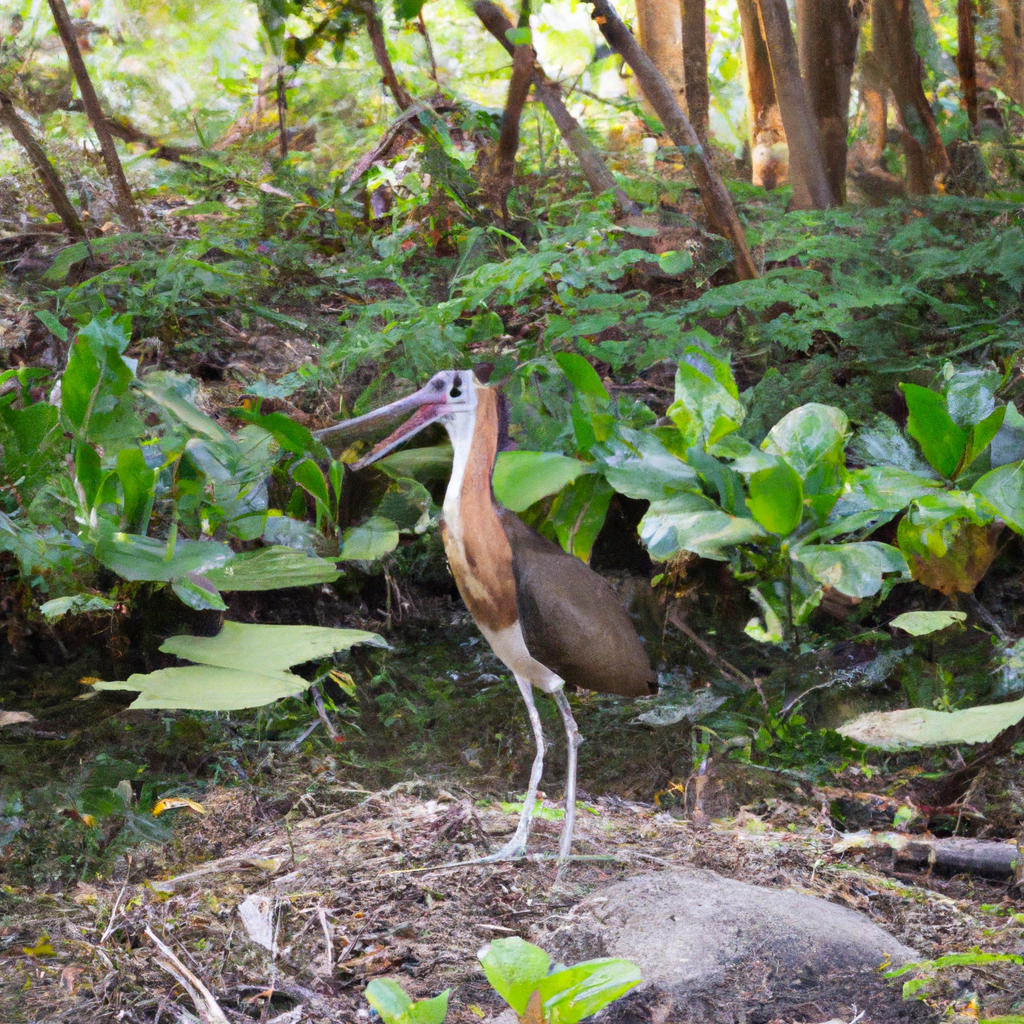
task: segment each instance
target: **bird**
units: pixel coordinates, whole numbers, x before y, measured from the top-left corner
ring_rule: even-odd
[[[432,423],[444,424],[453,446],[453,464],[442,507],[441,529],[445,551],[457,588],[473,620],[496,655],[512,673],[526,706],[537,749],[517,829],[499,851],[479,859],[483,862],[519,859],[525,853],[544,762],[545,740],[533,693],[537,689],[553,697],[565,727],[568,751],[564,817],[558,859],[561,866],[570,858],[574,830],[577,750],[582,740],[565,693],[565,685],[629,697],[645,697],[657,692],[657,680],[646,651],[627,612],[606,580],[577,557],[540,535],[494,498],[491,478],[505,429],[505,404],[499,390],[480,381],[470,370],[445,370],[434,374],[424,388],[364,415],[316,432],[325,445],[405,415],[405,421],[350,467],[356,472],[380,459]]]

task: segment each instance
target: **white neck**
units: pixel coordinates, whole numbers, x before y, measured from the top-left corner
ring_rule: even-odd
[[[451,475],[443,503],[444,518],[450,532],[457,534],[460,497],[475,431],[475,414],[454,414],[444,420],[453,448],[453,462]]]

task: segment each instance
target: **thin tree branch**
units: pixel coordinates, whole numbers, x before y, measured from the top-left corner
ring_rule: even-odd
[[[596,195],[609,191],[614,192],[617,204],[625,216],[640,216],[642,209],[618,185],[599,151],[591,141],[582,127],[565,106],[559,86],[547,78],[538,66],[534,64],[533,79],[535,95],[547,109],[566,144],[576,157],[592,192]],[[515,49],[506,34],[514,27],[503,10],[491,0],[475,0],[474,10],[481,22],[498,42],[511,54]]]
[[[640,87],[668,134],[685,155],[688,167],[695,180],[712,227],[732,242],[737,274],[740,279],[753,279],[759,276],[748,247],[743,229],[724,184],[713,167],[710,159],[668,85],[621,20],[608,0],[589,0],[594,8],[594,16],[605,39],[632,69]]]
[[[535,52],[530,44],[514,45],[512,71],[509,83],[496,156],[496,170],[498,198],[505,227],[509,227],[509,217],[507,205],[507,197],[514,183],[515,161],[520,142],[520,125],[522,113],[529,94],[532,81]],[[524,0],[519,29],[529,29],[529,0]]]
[[[382,71],[383,77],[399,109],[404,111],[413,105],[413,98],[397,76],[388,51],[382,23],[374,0],[357,0],[356,6],[364,15],[368,33],[375,58]]]
[[[100,148],[113,189],[118,213],[127,228],[137,231],[140,221],[139,213],[132,196],[111,134],[83,58],[64,0],[47,0],[79,89],[86,113],[99,142]]]
[[[78,214],[71,202],[59,175],[44,149],[32,132],[29,126],[18,114],[12,100],[6,93],[0,92],[0,121],[8,130],[25,151],[51,203],[69,234],[76,237],[85,237],[85,231]]]

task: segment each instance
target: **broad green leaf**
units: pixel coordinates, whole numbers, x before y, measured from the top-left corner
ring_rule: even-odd
[[[303,459],[294,465],[291,470],[292,478],[321,505],[325,513],[329,513],[331,506],[327,483],[321,470],[317,464],[310,459]]]
[[[611,497],[614,492],[612,487],[602,476],[595,474],[586,474],[560,492],[552,505],[550,519],[563,549],[588,563],[593,545],[604,523]]]
[[[154,488],[158,471],[148,467],[142,450],[137,447],[125,447],[118,453],[116,461],[116,473],[121,485],[123,497],[122,522],[127,531],[145,534],[154,498]]]
[[[217,589],[203,574],[196,572],[188,572],[171,580],[171,586],[174,593],[188,606],[198,610],[226,610],[226,606]]]
[[[840,409],[817,403],[808,403],[793,410],[775,424],[762,445],[763,451],[782,457],[802,479],[804,495],[832,494],[842,488],[846,477],[844,448],[849,430],[849,419]]]
[[[412,20],[418,17],[425,1],[426,0],[394,0],[394,10],[397,21],[407,21]]]
[[[646,431],[637,431],[619,426],[614,437],[594,448],[591,453],[601,467],[604,476],[616,491],[631,498],[653,501],[664,499],[677,492],[697,489],[697,477],[693,468],[667,450],[654,434]]]
[[[395,452],[378,461],[375,465],[393,479],[410,478],[423,482],[448,479],[451,471],[453,452],[450,443],[430,447],[403,449]],[[503,452],[498,454],[499,464],[509,453]]]
[[[204,572],[227,563],[235,555],[228,546],[220,543],[183,540],[177,541],[169,558],[167,541],[127,533],[112,533],[102,536],[95,544],[94,555],[103,565],[125,579],[135,581],[168,582],[189,572]]]
[[[68,329],[62,325],[55,315],[46,310],[40,310],[35,313],[36,317],[49,329],[51,333],[61,341],[66,343],[68,338]]]
[[[406,1012],[413,1003],[398,983],[389,979],[373,979],[367,986],[364,994],[371,1007],[377,1011],[386,1024],[405,1024],[405,1018]]]
[[[301,456],[309,455],[318,460],[325,461],[330,457],[323,444],[305,427],[283,413],[273,412],[265,415],[251,410],[235,409],[233,414],[249,423],[254,424],[271,433],[285,450]]]
[[[499,453],[495,465],[492,481],[495,496],[500,503],[514,512],[523,511],[542,498],[557,493],[583,473],[593,471],[590,465],[577,459],[553,452],[511,451]]]
[[[1000,429],[1006,412],[1006,406],[1001,406],[993,411],[987,418],[972,426],[968,430],[968,437],[957,475],[965,470],[989,445]]]
[[[66,614],[108,613],[116,604],[113,600],[98,595],[88,594],[77,594],[49,600],[40,606],[40,611],[48,621],[52,622],[56,621]]]
[[[855,542],[846,544],[818,545],[807,545],[800,548],[794,556],[819,582],[851,597],[863,598],[875,595],[880,591],[885,575],[898,572],[903,578],[909,578],[909,571],[904,557],[898,549],[890,545],[877,542]]]
[[[733,547],[766,538],[766,534],[762,527],[752,519],[732,516],[723,511],[707,498],[694,494],[682,494],[664,501],[653,502],[639,525],[639,533],[652,558],[658,561],[669,560],[685,550],[710,559],[725,561]]]
[[[336,582],[341,573],[333,563],[284,546],[272,546],[237,554],[223,566],[205,572],[206,577],[221,591],[261,591]]]
[[[866,511],[883,511],[896,513],[907,507],[912,501],[941,490],[941,483],[904,470],[888,466],[873,466],[850,473],[848,481],[849,488],[839,499],[833,509],[832,517],[840,517]]]
[[[682,435],[685,449],[699,442],[707,449],[740,426],[745,418],[745,409],[730,388],[715,376],[709,376],[686,362],[680,362],[676,373],[675,400],[668,410],[668,415],[676,425]]]
[[[428,490],[419,482],[410,478],[398,478],[389,485],[374,514],[388,519],[402,532],[413,532],[421,535],[436,522],[436,507]]]
[[[73,428],[77,431],[84,426],[94,390],[100,381],[101,366],[87,343],[83,340],[73,344],[66,369],[61,379],[61,406],[65,415]]]
[[[889,466],[912,473],[931,476],[933,471],[921,458],[894,421],[884,414],[878,414],[869,426],[858,431],[848,446],[851,453],[868,466]]]
[[[955,744],[989,743],[1004,730],[1017,724],[1024,716],[1024,698],[1008,703],[975,707],[952,712],[943,712],[917,708],[892,712],[873,712],[860,716],[836,730],[842,735],[871,747],[894,751]]]
[[[674,276],[680,275],[691,269],[693,265],[693,258],[690,252],[683,250],[675,250],[662,253],[656,258],[660,270],[669,275]]]
[[[341,549],[338,556],[339,560],[353,560],[370,561],[377,560],[395,549],[399,542],[399,532],[394,523],[382,516],[373,516],[362,524],[346,531],[342,538]]]
[[[972,492],[984,499],[1007,525],[1017,533],[1024,533],[1024,461],[1000,466],[981,477],[973,486]]]
[[[477,954],[490,984],[518,1015],[522,1016],[533,993],[547,974],[551,959],[544,950],[518,937],[497,940],[483,947]]]
[[[919,444],[928,462],[943,476],[952,479],[967,446],[968,432],[957,425],[949,415],[945,397],[927,388],[905,383],[900,385],[905,395],[909,411],[907,431]]]
[[[102,471],[100,458],[93,446],[86,441],[81,441],[75,447],[74,459],[75,467],[75,474],[84,491],[86,508],[90,509],[94,506],[101,484]]]
[[[280,673],[294,665],[326,657],[360,643],[386,648],[386,642],[377,634],[361,630],[322,627],[255,624],[226,621],[216,637],[189,636],[183,635],[170,638],[161,645],[160,650],[197,663],[228,669],[255,669],[266,674]]]
[[[133,674],[126,682],[102,682],[93,684],[96,690],[137,690],[140,694],[130,706],[132,710],[155,709],[179,709],[224,711],[261,706],[302,692],[310,686],[309,681],[288,672],[262,674],[252,667],[241,669],[216,667],[208,665],[193,665],[159,670],[148,674]],[[254,657],[249,665],[259,664]]]
[[[993,468],[1024,460],[1024,418],[1011,402],[1005,408],[1005,415],[1000,429],[991,443],[990,448],[991,464]]]
[[[448,1004],[450,989],[431,999],[420,1000],[414,1003],[407,1012],[406,1019],[409,1024],[443,1024],[448,1011]]]
[[[555,353],[555,359],[561,369],[577,390],[590,397],[608,401],[610,397],[600,378],[589,361],[579,354],[566,352]]]
[[[551,1024],[576,1024],[584,1018],[592,1015],[627,993],[643,980],[636,964],[624,959],[607,958],[588,961],[552,972],[543,979],[538,987],[546,1020]]]
[[[800,475],[781,457],[774,466],[754,473],[749,477],[747,505],[753,518],[770,533],[786,536],[799,526],[803,511],[803,493]]]
[[[532,33],[528,27],[515,27],[506,30],[505,36],[513,46],[526,45],[531,45]],[[404,1],[409,3],[409,0]]]
[[[918,611],[902,613],[889,622],[889,626],[901,629],[914,636],[926,635],[942,630],[955,623],[963,623],[966,619],[966,613],[958,611],[938,610],[934,611]]]
[[[139,384],[139,388],[146,397],[169,412],[184,425],[212,441],[227,442],[231,440],[230,435],[212,419],[174,391],[171,387],[146,378]]]

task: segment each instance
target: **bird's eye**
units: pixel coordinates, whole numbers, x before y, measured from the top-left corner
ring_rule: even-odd
[[[459,398],[462,394],[462,381],[461,376],[456,376],[453,381],[453,385],[450,394],[450,398]]]

